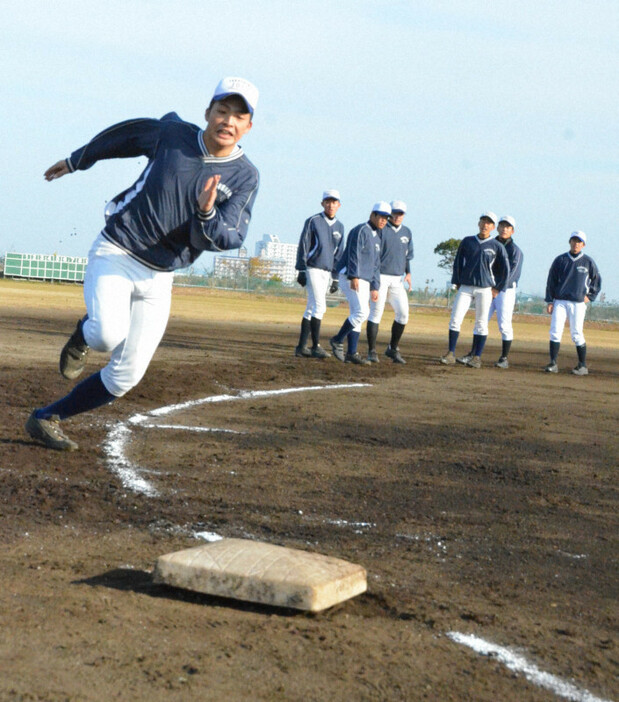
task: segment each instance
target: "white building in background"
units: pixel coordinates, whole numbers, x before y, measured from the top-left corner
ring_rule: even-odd
[[[270,261],[270,270],[277,271],[272,274],[280,277],[285,284],[293,284],[296,279],[296,272],[295,268],[297,253],[297,244],[282,243],[277,235],[269,234],[265,234],[261,241],[257,242],[255,249],[255,256]]]
[[[243,247],[238,251],[238,255],[226,254],[215,256],[214,265],[214,276],[218,278],[234,278],[238,276],[248,277],[249,273],[249,259],[247,256],[247,249]]]

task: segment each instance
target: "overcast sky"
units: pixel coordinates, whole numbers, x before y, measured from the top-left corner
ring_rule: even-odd
[[[600,266],[607,299],[619,301],[618,211],[619,179],[619,4],[614,0],[492,0],[344,0],[337,2],[294,0],[175,0],[20,2],[0,0],[2,87],[0,115],[2,163],[0,251],[85,255],[103,223],[104,203],[135,180],[145,165],[145,159],[108,161],[49,184],[42,179],[44,170],[111,124],[132,117],[158,117],[172,110],[199,126],[215,86],[222,75],[243,75],[259,87],[260,99],[252,131],[242,144],[262,176],[247,243],[251,254],[265,232],[296,244],[305,218],[320,210],[322,190],[337,187],[343,196],[339,215],[347,230],[366,219],[375,200],[403,199],[410,207],[405,222],[413,231],[416,254],[412,269],[414,286],[445,287],[448,276],[436,267],[435,245],[446,238],[475,234],[478,217],[486,208],[517,219],[516,240],[525,253],[521,290],[542,294],[553,257],[567,250],[570,232],[581,228],[590,238],[585,250]],[[204,255],[196,268],[211,268],[212,256]]]

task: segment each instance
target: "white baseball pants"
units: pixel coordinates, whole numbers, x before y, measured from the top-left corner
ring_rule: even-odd
[[[314,317],[318,319],[322,319],[326,311],[326,295],[330,284],[331,278],[331,272],[316,268],[306,268],[307,280],[307,305],[303,316],[306,320]]]
[[[96,351],[112,351],[110,361],[101,371],[101,380],[108,391],[117,397],[124,395],[141,380],[163,336],[169,316],[173,273],[156,271],[140,263],[100,234],[91,247],[84,283],[84,295],[88,316],[82,330],[86,343]]]
[[[403,282],[402,276],[380,274],[380,287],[378,291],[378,300],[375,302],[370,301],[370,305],[369,322],[378,323],[381,321],[387,299],[395,313],[395,321],[403,325],[407,324],[409,316],[409,310],[408,297]]]
[[[554,342],[560,342],[561,340],[566,320],[566,318],[569,322],[572,342],[577,346],[585,345],[585,338],[583,333],[583,329],[586,310],[586,306],[585,302],[574,302],[566,300],[554,300],[551,319],[550,336],[550,340]]]
[[[497,297],[493,298],[490,307],[488,318],[488,323],[495,312],[500,333],[503,341],[510,341],[514,339],[512,320],[516,297],[516,287],[511,287],[504,291],[500,291]]]
[[[462,285],[459,289],[453,304],[452,312],[449,325],[450,330],[459,332],[465,316],[473,300],[475,301],[475,317],[474,334],[488,336],[488,316],[490,307],[492,300],[492,288],[488,287],[483,288],[472,286]]]
[[[350,313],[348,319],[353,327],[353,331],[360,332],[363,324],[368,318],[370,306],[369,302],[370,292],[370,282],[358,278],[359,286],[359,291],[353,291],[350,286],[350,282],[344,273],[340,273],[339,278],[340,287],[344,292],[348,301]]]

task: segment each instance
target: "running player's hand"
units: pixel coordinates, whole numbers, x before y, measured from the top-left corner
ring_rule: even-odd
[[[377,302],[378,300],[379,295],[378,290],[371,290],[370,293],[370,300],[373,302]]]
[[[589,303],[590,301],[590,299],[585,294],[584,301],[585,303]]]
[[[492,288],[491,291],[492,297],[493,299],[497,297],[499,293],[499,290],[495,288]]]
[[[350,286],[351,290],[358,292],[359,290],[359,279],[357,278],[351,278],[350,281]]]
[[[217,194],[217,186],[221,179],[221,175],[215,175],[208,179],[205,184],[204,189],[198,198],[198,207],[204,212],[209,212],[214,207]]]
[[[404,282],[407,283],[409,292],[412,291],[412,282],[411,275],[412,274],[408,273],[404,276]]]
[[[305,287],[307,283],[307,275],[305,271],[299,271],[298,275],[297,276],[297,282],[298,282],[300,286]]]
[[[554,303],[548,303],[547,306],[547,312],[548,314],[552,314],[554,305],[552,304]]]
[[[337,292],[339,288],[339,284],[338,280],[333,279],[331,283],[329,291],[332,295],[333,294]]]
[[[69,168],[65,159],[62,159],[46,170],[44,174],[45,179],[48,181],[62,177],[70,172]]]

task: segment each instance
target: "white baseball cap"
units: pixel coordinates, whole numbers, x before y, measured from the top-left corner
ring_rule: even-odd
[[[323,192],[322,201],[326,200],[327,199],[334,199],[339,201],[341,200],[339,191],[335,189],[328,189]]]
[[[372,213],[376,213],[381,215],[388,216],[390,215],[392,210],[390,205],[385,201],[380,201],[375,203],[372,209]]]
[[[488,211],[483,212],[480,216],[480,218],[485,217],[489,218],[493,221],[495,225],[498,223],[498,219],[497,215],[493,212],[488,210]]]
[[[405,202],[400,200],[395,200],[390,203],[392,204],[391,205],[392,213],[397,211],[398,212],[406,213],[407,211],[407,206]]]
[[[570,238],[576,238],[580,239],[586,246],[587,240],[587,235],[582,231],[578,230],[571,233]]]
[[[218,84],[213,95],[212,101],[217,101],[222,100],[232,95],[239,95],[245,102],[249,112],[252,116],[257,105],[259,94],[258,89],[250,82],[242,78],[236,77],[224,77]]]
[[[508,223],[511,227],[515,228],[516,224],[514,218],[510,216],[503,216],[499,219],[499,223],[504,222]]]

